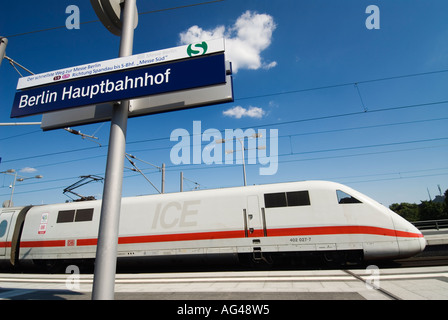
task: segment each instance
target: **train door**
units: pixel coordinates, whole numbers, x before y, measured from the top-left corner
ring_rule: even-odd
[[[248,196],[247,201],[247,207],[244,211],[245,233],[246,237],[262,237],[266,235],[266,228],[261,210],[260,209],[258,195],[251,195],[253,196]]]
[[[7,240],[8,232],[12,218],[15,212],[14,210],[7,210],[3,209],[0,213],[0,256],[4,256],[6,254]]]

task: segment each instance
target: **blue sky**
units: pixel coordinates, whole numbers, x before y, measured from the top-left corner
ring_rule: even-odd
[[[344,183],[387,205],[396,202],[417,202],[428,199],[428,188],[433,198],[438,193],[437,184],[444,192],[448,187],[448,26],[446,19],[448,4],[445,0],[388,1],[376,0],[301,1],[293,0],[227,0],[190,7],[182,7],[202,2],[193,0],[149,1],[138,0],[139,24],[135,31],[134,54],[168,48],[208,38],[226,37],[226,57],[232,60],[235,67],[233,78],[235,102],[132,119],[128,121],[127,152],[156,165],[167,164],[166,192],[178,192],[180,170],[186,175],[185,190],[191,190],[197,181],[202,189],[243,185],[242,166],[238,164],[190,165],[174,165],[169,153],[177,142],[169,139],[175,129],[184,129],[193,134],[193,121],[201,121],[201,130],[249,128],[278,131],[278,169],[275,175],[259,175],[260,163],[247,165],[247,184],[260,184],[299,180],[329,180]],[[1,35],[9,38],[6,54],[35,73],[39,73],[118,57],[119,38],[106,30],[97,19],[89,1],[48,0],[28,1],[2,3]],[[64,202],[69,199],[61,190],[78,180],[78,176],[92,174],[104,176],[110,123],[75,127],[85,134],[95,134],[102,146],[62,130],[42,132],[38,126],[0,126],[0,171],[15,169],[23,176],[43,175],[44,179],[16,182],[14,203],[18,205]],[[0,67],[0,122],[41,121],[41,115],[14,120],[9,118],[19,75],[5,59]],[[155,189],[139,174],[125,169],[123,195],[130,196],[156,193]],[[66,7],[73,4],[80,8],[80,30],[65,28]],[[380,29],[366,29],[366,7],[376,5],[380,11]],[[2,174],[0,178],[0,202],[9,199],[13,176]],[[136,162],[156,186],[160,187],[160,173],[143,162]],[[103,184],[95,183],[78,190],[80,194],[101,197]],[[266,152],[271,152],[268,135]],[[31,32],[58,27],[50,31]]]

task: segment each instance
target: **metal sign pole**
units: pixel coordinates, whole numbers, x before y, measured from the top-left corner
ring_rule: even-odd
[[[6,48],[8,43],[8,39],[3,37],[0,37],[0,66],[5,55]]]
[[[94,300],[114,300],[114,293],[118,240],[119,223],[121,204],[123,175],[126,143],[126,134],[129,104],[129,99],[115,104],[113,108],[113,113],[111,123],[110,136],[106,170],[104,186],[100,222],[96,255],[92,299]],[[123,28],[120,43],[119,57],[132,55],[132,51],[134,34],[134,12],[136,5],[136,0],[125,0],[123,15]]]

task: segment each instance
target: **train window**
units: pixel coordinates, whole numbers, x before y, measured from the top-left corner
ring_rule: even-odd
[[[288,206],[305,206],[310,205],[309,191],[297,191],[295,192],[287,192],[287,202]]]
[[[72,222],[74,221],[75,211],[76,210],[65,210],[63,211],[59,211],[57,219],[57,223],[65,223]]]
[[[57,219],[57,223],[81,222],[84,221],[92,221],[94,208],[89,208],[91,209],[68,210],[59,211]]]
[[[7,230],[8,224],[9,223],[5,220],[3,220],[0,224],[0,238],[5,236]]]
[[[89,208],[91,209],[81,209],[77,210],[75,218],[75,222],[90,221],[92,221],[94,208]]]
[[[362,202],[350,195],[340,190],[337,190],[336,193],[337,193],[338,203],[341,204],[349,204],[358,203],[362,203]]]
[[[297,191],[293,192],[286,192],[266,194],[264,195],[265,203],[265,208],[285,207],[298,206],[303,206],[310,205],[310,200],[308,191]]]
[[[265,207],[267,208],[282,207],[286,207],[287,205],[286,197],[286,193],[282,192],[283,193],[276,193],[266,194],[264,195],[265,203]]]

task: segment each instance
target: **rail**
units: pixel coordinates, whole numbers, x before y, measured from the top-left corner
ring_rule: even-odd
[[[411,223],[420,230],[437,229],[437,230],[442,229],[448,228],[448,219],[442,219],[440,220],[435,220],[421,221],[413,222]]]

